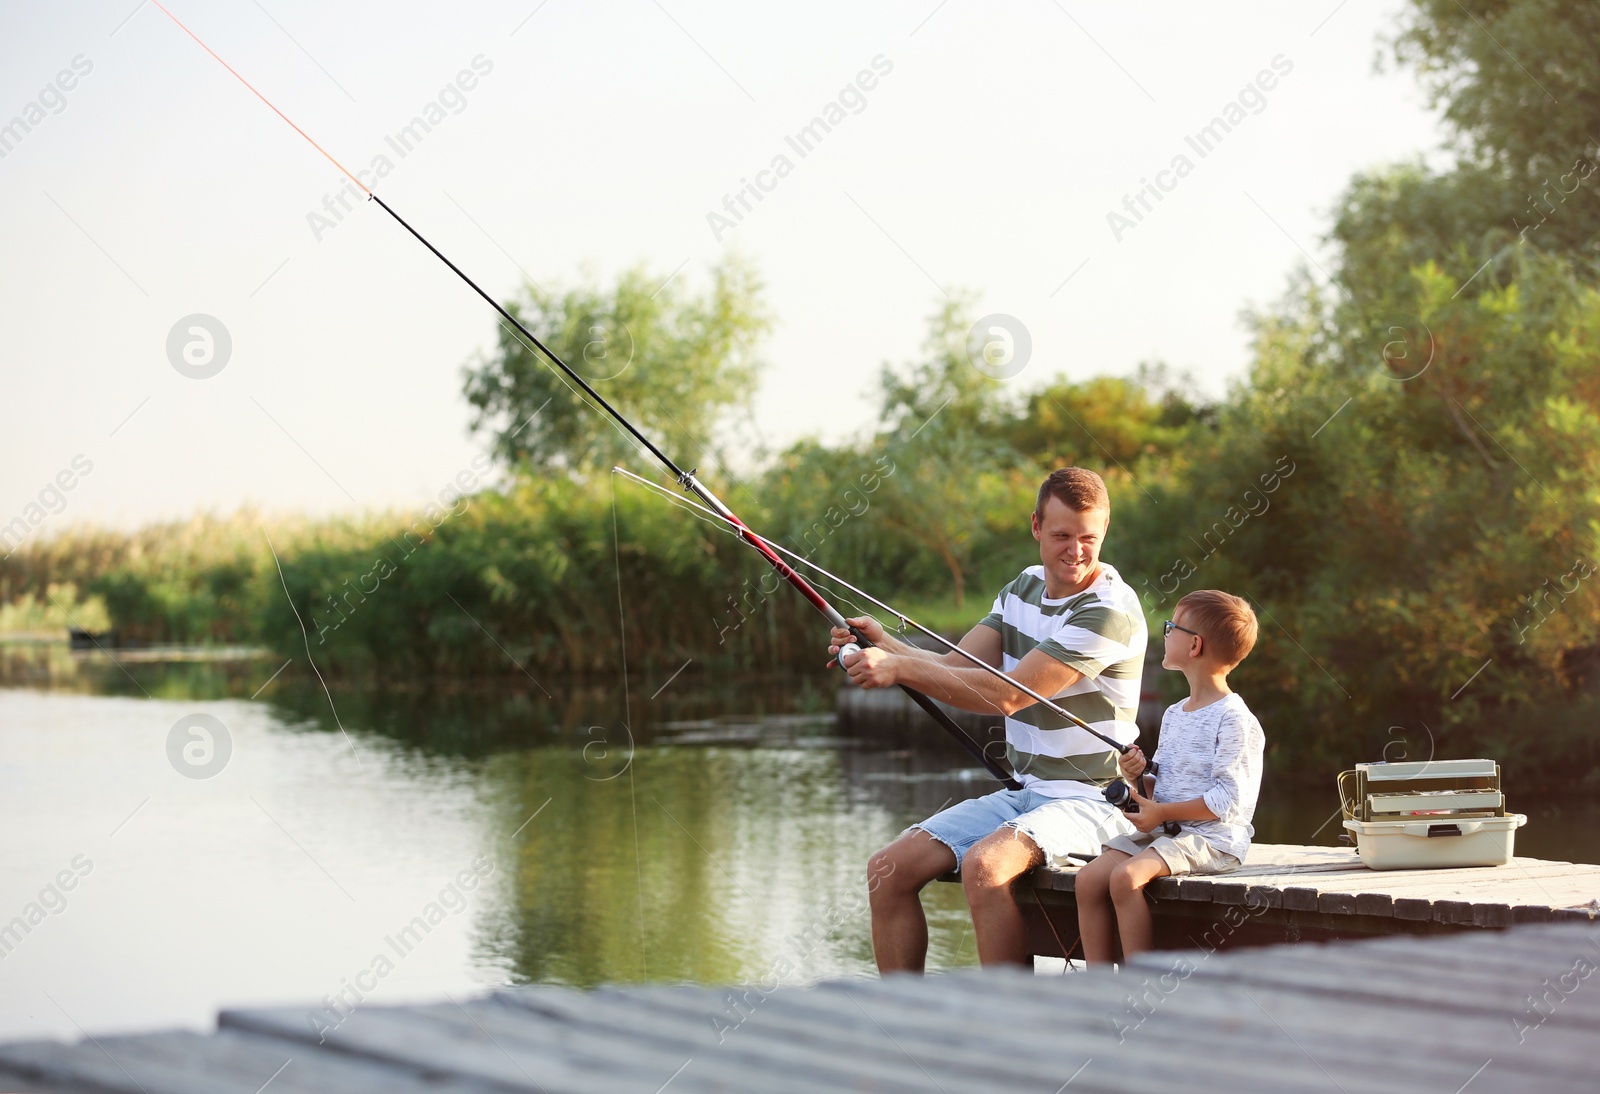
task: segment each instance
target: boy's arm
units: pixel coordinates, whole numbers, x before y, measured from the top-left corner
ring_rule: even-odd
[[[1135,798],[1140,807],[1139,813],[1129,815],[1128,819],[1142,831],[1151,831],[1166,821],[1205,821],[1218,819],[1218,815],[1212,811],[1205,797],[1179,802],[1160,803],[1136,794]]]

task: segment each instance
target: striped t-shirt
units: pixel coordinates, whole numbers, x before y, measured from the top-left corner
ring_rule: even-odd
[[[1043,566],[1030,566],[1000,592],[990,613],[979,622],[1001,633],[1003,670],[1010,673],[1027,653],[1037,648],[1084,674],[1078,681],[1050,699],[1107,736],[1126,745],[1138,739],[1136,717],[1146,643],[1146,627],[1138,596],[1111,566],[1102,564],[1099,576],[1086,590],[1065,598],[1047,598]],[[1049,797],[1100,797],[1100,788],[1119,777],[1118,752],[1057,714],[1035,703],[1006,717],[1007,757],[1023,786]]]

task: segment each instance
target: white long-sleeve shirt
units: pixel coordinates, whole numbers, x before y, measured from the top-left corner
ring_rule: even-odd
[[[1185,699],[1164,711],[1155,760],[1160,769],[1154,785],[1154,800],[1163,803],[1202,799],[1218,819],[1211,821],[1182,821],[1183,832],[1200,835],[1215,849],[1244,861],[1254,832],[1251,821],[1259,792],[1263,766],[1264,734],[1260,724],[1236,692],[1194,711],[1184,711]]]

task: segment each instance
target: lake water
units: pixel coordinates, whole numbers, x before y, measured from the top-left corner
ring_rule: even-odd
[[[319,685],[270,660],[172,661],[71,653],[62,647],[0,646],[0,926],[36,903],[46,914],[20,937],[0,937],[0,1039],[175,1027],[209,1029],[221,1007],[289,1003],[324,1016],[328,995],[383,1003],[462,996],[507,983],[593,984],[650,980],[728,984],[771,979],[775,965],[793,967],[788,982],[873,974],[863,867],[870,852],[942,805],[992,788],[937,731],[837,735],[830,676],[710,682],[698,676],[589,683],[554,694],[336,687],[331,704]],[[1338,832],[1331,776],[1325,793],[1265,793],[1257,818],[1258,841],[1335,843]],[[1513,801],[1531,820],[1518,836],[1518,854],[1600,862],[1594,807],[1558,816]],[[959,888],[935,883],[923,896],[931,924],[930,970],[976,964],[968,917]]]

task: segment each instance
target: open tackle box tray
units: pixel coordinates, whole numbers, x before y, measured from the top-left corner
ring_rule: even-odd
[[[1485,759],[1462,759],[1360,764],[1337,777],[1345,828],[1353,834],[1361,861],[1372,870],[1504,865],[1512,859],[1514,832],[1526,822],[1526,816],[1506,813],[1498,763]]]

